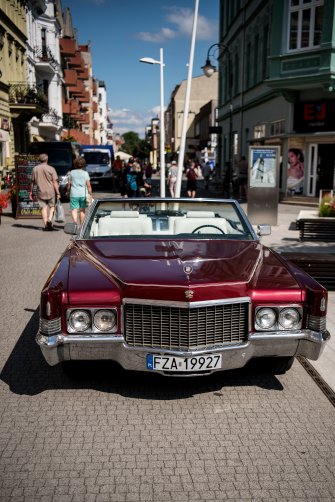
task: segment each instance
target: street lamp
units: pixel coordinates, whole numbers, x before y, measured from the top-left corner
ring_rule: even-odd
[[[160,169],[161,173],[160,180],[160,196],[165,198],[165,136],[164,113],[164,85],[163,70],[164,66],[163,59],[163,50],[164,49],[160,48],[160,60],[156,60],[152,58],[146,57],[139,59],[140,62],[150,64],[156,64],[160,65]]]
[[[219,54],[217,58],[215,58],[219,60],[224,54],[227,54],[228,68],[228,77],[227,82],[228,88],[229,110],[229,140],[228,144],[229,152],[229,166],[228,170],[229,176],[229,196],[233,195],[232,185],[233,175],[233,160],[234,156],[233,151],[233,115],[232,92],[232,80],[231,55],[229,49],[225,44],[219,43],[215,43],[209,47],[207,54],[206,62],[202,69],[205,75],[209,78],[213,75],[217,68],[211,63],[210,56],[211,50],[215,47],[219,48]]]

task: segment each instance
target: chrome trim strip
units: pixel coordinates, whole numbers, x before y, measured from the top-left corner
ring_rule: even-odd
[[[192,302],[184,302],[164,300],[141,299],[137,298],[123,298],[123,304],[129,303],[130,304],[141,304],[145,305],[166,306],[189,309],[207,306],[223,305],[228,304],[232,304],[247,303],[251,304],[251,297],[242,297],[238,298],[233,298],[219,300],[215,300]],[[187,286],[184,286],[185,290],[188,290]]]

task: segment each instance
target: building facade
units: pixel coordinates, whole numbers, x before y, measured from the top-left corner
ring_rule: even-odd
[[[84,144],[107,142],[107,109],[106,86],[93,77],[91,48],[89,44],[79,46],[72,24],[71,12],[68,8],[63,13],[61,0],[0,0],[0,178],[13,169],[15,153],[26,153],[32,141],[74,140]],[[109,133],[109,142],[113,141]]]
[[[207,110],[209,114],[213,117],[212,103],[216,103],[218,92],[218,74],[216,73],[210,79],[203,75],[192,78],[186,137],[185,154],[186,159],[198,158],[201,151],[208,143],[201,133],[201,129],[200,125],[204,120],[204,111]],[[181,142],[182,129],[187,82],[185,79],[173,90],[165,115],[166,137],[166,142],[169,146],[172,157],[178,155]],[[202,108],[209,103],[210,103],[206,109]],[[207,117],[206,121],[212,120]]]
[[[280,191],[284,194],[318,197],[320,189],[330,189],[334,187],[335,171],[335,64],[333,54],[335,31],[333,0],[262,0],[244,1],[220,0],[220,36],[218,45],[219,81],[218,125],[222,128],[222,164],[229,159],[229,142],[233,144],[234,162],[242,155],[248,155],[249,145],[279,145],[281,154]]]
[[[26,18],[28,38],[26,46],[27,50],[27,75],[28,85],[38,89],[42,89],[48,100],[48,111],[40,117],[35,116],[29,121],[30,141],[51,141],[60,139],[62,128],[62,91],[63,73],[61,67],[61,63],[59,43],[62,34],[63,24],[62,14],[60,2],[55,2],[55,0],[44,0],[44,5],[42,10],[42,5],[30,0]]]

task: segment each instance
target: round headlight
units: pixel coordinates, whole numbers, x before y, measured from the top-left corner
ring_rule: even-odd
[[[69,318],[69,322],[71,326],[74,331],[79,332],[85,331],[90,327],[91,323],[91,319],[90,315],[87,311],[83,310],[76,310],[72,311]]]
[[[276,321],[276,314],[274,310],[270,308],[262,308],[257,311],[256,316],[256,323],[258,327],[264,330],[272,328],[275,325]]]
[[[279,322],[281,326],[285,329],[296,329],[299,327],[300,323],[300,315],[298,311],[296,309],[292,308],[286,308],[282,310],[281,309],[279,316]]]
[[[113,330],[116,324],[116,316],[114,311],[110,310],[100,310],[95,313],[93,321],[95,326],[99,331],[103,331],[105,332]]]

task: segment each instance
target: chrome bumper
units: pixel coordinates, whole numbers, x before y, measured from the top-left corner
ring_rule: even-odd
[[[283,334],[283,332],[264,332],[250,335],[249,340],[245,343],[217,347],[211,350],[191,351],[177,351],[126,346],[123,336],[111,336],[89,335],[83,336],[58,334],[49,337],[38,332],[36,340],[42,351],[44,357],[48,364],[52,366],[64,361],[73,360],[112,360],[117,362],[125,369],[129,370],[148,371],[146,364],[146,354],[151,353],[161,355],[170,355],[188,357],[204,354],[222,354],[222,368],[213,371],[220,371],[241,368],[252,358],[265,357],[281,357],[302,356],[312,360],[318,360],[330,335],[328,331],[320,332],[309,330],[299,330]]]

